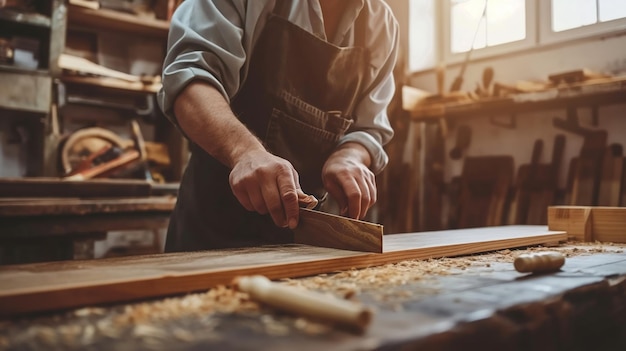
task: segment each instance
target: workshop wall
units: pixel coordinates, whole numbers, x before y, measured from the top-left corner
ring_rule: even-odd
[[[422,139],[425,135],[415,135],[416,129],[410,128],[401,159],[396,154],[392,161],[406,163],[400,167],[390,164],[390,169],[411,169],[413,173],[395,171],[396,176],[410,178],[426,179],[426,183],[417,186],[418,192],[445,193],[440,205],[430,203],[434,198],[424,198],[425,203],[420,203],[420,194],[405,195],[410,198],[398,200],[398,194],[388,189],[395,201],[401,201],[404,205],[392,210],[398,212],[408,204],[406,215],[393,215],[393,220],[386,222],[387,227],[401,231],[421,230],[425,228],[444,228],[451,223],[448,219],[454,216],[451,208],[454,198],[448,198],[458,185],[457,181],[462,172],[465,159],[469,156],[513,156],[515,175],[521,165],[530,163],[534,143],[538,140],[543,140],[543,150],[539,163],[550,163],[555,135],[565,135],[565,147],[558,176],[558,189],[565,190],[568,170],[572,158],[579,155],[583,142],[582,136],[554,127],[553,118],[566,118],[567,112],[564,108],[517,114],[513,120],[510,115],[476,116],[448,120],[443,151],[435,150],[428,146],[436,130],[435,125],[423,130],[431,137]],[[462,91],[473,91],[482,80],[483,71],[489,66],[494,72],[493,81],[510,85],[520,81],[548,81],[548,76],[556,73],[584,69],[615,76],[626,75],[626,33],[616,34],[575,40],[533,48],[518,52],[481,59],[472,59],[467,66],[463,79]],[[576,112],[581,126],[585,128],[608,131],[608,144],[617,143],[623,144],[626,140],[626,104],[598,105],[595,125],[591,108],[578,108]],[[387,0],[398,20],[401,32],[401,64],[409,61],[409,5],[407,1]],[[404,69],[405,75],[400,83],[435,94],[437,90],[437,78],[434,69],[415,72]],[[422,157],[439,159],[437,155],[443,155],[443,184],[434,184],[421,172],[425,171]],[[455,146],[459,125],[471,129],[471,142],[460,159],[453,159],[449,153]],[[444,88],[448,91],[462,66],[457,63],[446,66],[444,77]],[[433,205],[441,208],[441,225],[423,225],[431,217],[440,215],[428,211]],[[399,134],[403,136],[407,133],[404,126],[410,121],[397,122],[406,118],[397,113],[391,113],[390,118],[402,127]],[[412,224],[398,224],[397,216],[400,220],[408,216],[416,216]],[[416,158],[414,154],[418,148],[425,148],[426,154]],[[408,183],[412,181],[393,179],[390,184]]]
[[[546,81],[549,74],[584,68],[613,75],[626,74],[626,53],[623,49],[626,45],[626,35],[608,38],[600,38],[576,41],[553,47],[471,62],[466,69],[463,89],[472,90],[481,79],[484,68],[489,66],[493,68],[495,81],[512,83],[521,80],[531,81],[536,80]],[[520,163],[529,163],[534,141],[541,138],[544,142],[544,160],[551,155],[553,142],[555,134],[563,134],[567,137],[563,165],[567,165],[570,159],[579,153],[583,138],[554,127],[551,120],[555,117],[565,118],[566,110],[551,110],[542,112],[522,114],[517,117],[517,126],[511,129],[493,125],[487,116],[459,122],[472,127],[472,141],[466,154],[474,156],[492,155],[492,153],[514,155],[516,168]],[[598,106],[599,124],[594,128],[608,130],[608,143],[626,141],[626,104]],[[436,80],[434,71],[415,73],[409,78],[409,84],[424,90],[436,92]],[[445,175],[447,180],[460,174],[463,159],[447,162]],[[581,125],[591,128],[591,110],[583,107],[578,112]],[[458,73],[459,66],[454,66],[446,70],[446,88],[450,85]],[[446,145],[448,151],[453,147],[455,138],[454,130],[449,130]],[[561,167],[560,186],[564,184],[567,167]],[[505,119],[509,116],[493,116],[497,118]]]
[[[483,70],[488,66],[494,69],[494,81],[512,83],[522,80],[529,81],[537,80],[545,82],[550,74],[583,68],[612,75],[626,75],[626,34],[613,36],[583,39],[486,59],[473,60],[468,64],[464,77],[464,84],[462,90],[473,90],[477,83],[481,82]],[[544,158],[551,155],[554,136],[560,133],[566,134],[566,144],[563,165],[567,165],[572,156],[577,155],[582,144],[582,138],[555,128],[552,124],[552,117],[565,117],[566,111],[556,110],[537,113],[529,113],[518,116],[517,125],[514,129],[501,128],[490,123],[488,115],[483,118],[473,118],[458,124],[468,124],[472,129],[472,141],[465,155],[479,156],[490,155],[495,153],[513,155],[516,168],[519,164],[529,162],[534,141],[538,139],[544,139]],[[626,104],[599,106],[599,124],[595,128],[608,130],[609,143],[626,141]],[[408,1],[386,0],[397,17],[402,35],[403,54],[407,56],[409,41],[408,35],[409,21]],[[430,70],[421,72],[408,72],[407,84],[433,93],[437,91],[435,71]],[[446,181],[461,173],[463,159],[455,161],[448,158],[445,171]],[[449,88],[458,73],[460,65],[448,66],[445,73],[445,87]],[[578,109],[581,125],[591,127],[591,111],[587,109]],[[448,152],[454,146],[455,130],[451,129],[446,140],[446,148]],[[564,182],[567,167],[561,167],[560,184]],[[507,116],[493,116],[506,120]]]

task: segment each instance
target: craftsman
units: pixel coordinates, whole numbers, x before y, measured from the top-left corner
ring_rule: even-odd
[[[377,194],[375,175],[385,167],[388,159],[382,147],[394,135],[385,112],[394,92],[393,70],[397,56],[398,26],[389,7],[381,0],[187,0],[182,3],[172,18],[159,101],[161,109],[191,142],[191,156],[180,185],[179,196],[170,223],[165,251],[182,251],[293,242],[292,229],[298,224],[299,200],[311,194],[321,200],[329,193],[341,214],[361,220],[375,202]]]

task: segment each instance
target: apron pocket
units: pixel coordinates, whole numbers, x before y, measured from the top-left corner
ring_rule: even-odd
[[[279,110],[289,116],[296,117],[296,119],[312,127],[318,128],[333,133],[343,135],[353,123],[353,119],[345,117],[341,111],[324,111],[283,90],[278,97],[278,104]]]
[[[307,193],[319,195],[323,188],[321,181],[321,170],[327,158],[334,149],[342,134],[331,132],[306,123],[279,110],[274,107],[270,118],[265,139],[265,143],[271,153],[290,161],[299,174],[302,188]]]

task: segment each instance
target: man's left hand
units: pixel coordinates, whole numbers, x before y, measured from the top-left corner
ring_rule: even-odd
[[[363,219],[369,210],[377,200],[377,191],[375,177],[374,173],[367,167],[370,163],[370,156],[368,152],[362,145],[355,143],[347,143],[340,146],[327,160],[322,170],[322,178],[324,186],[329,193],[338,203],[341,209],[341,213],[355,219]]]

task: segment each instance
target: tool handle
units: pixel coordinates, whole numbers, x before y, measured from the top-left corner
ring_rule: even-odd
[[[355,328],[362,332],[372,320],[372,311],[368,308],[355,303],[312,291],[297,288],[271,282],[268,278],[259,275],[238,277],[234,280],[233,284],[237,290],[248,293],[252,299],[283,310],[333,322]]]
[[[546,252],[540,252],[536,253],[522,254],[515,258],[514,262],[514,266],[517,271],[523,273],[542,273],[558,271],[565,263],[565,258],[560,252],[548,251]]]

